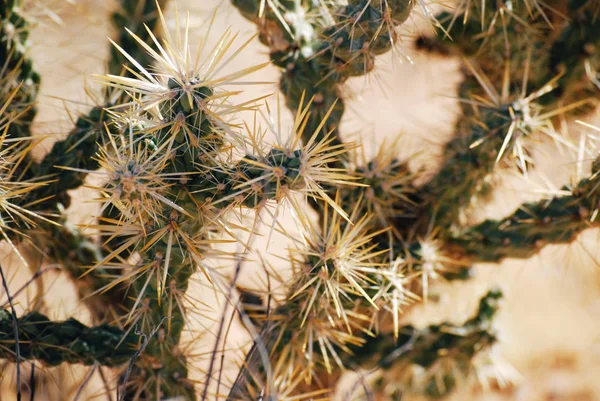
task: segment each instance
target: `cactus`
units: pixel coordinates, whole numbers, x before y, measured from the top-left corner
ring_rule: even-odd
[[[9,312],[3,309],[0,313],[0,330],[4,346],[1,354],[3,359],[14,361],[17,353],[13,333],[16,329],[18,338],[19,356],[22,360],[35,360],[40,361],[50,366],[55,366],[65,362],[75,364],[89,365],[97,363],[103,366],[118,366],[127,362],[134,356],[138,341],[133,335],[124,336],[124,332],[116,327],[109,325],[94,327],[87,327],[75,319],[70,319],[63,322],[54,322],[38,312],[31,312],[21,317],[14,323]]]
[[[475,315],[461,324],[444,322],[416,328],[404,319],[404,313],[434,299],[438,281],[469,280],[475,263],[531,257],[548,244],[572,243],[583,230],[597,226],[600,157],[591,149],[580,148],[555,132],[561,118],[581,117],[596,107],[600,80],[597,50],[599,9],[594,1],[552,1],[544,8],[536,1],[461,2],[455,9],[433,16],[421,0],[232,0],[232,6],[258,27],[258,40],[269,49],[270,61],[230,72],[231,64],[255,37],[240,44],[230,28],[211,46],[206,38],[193,38],[176,9],[176,30],[172,30],[163,12],[169,2],[121,0],[111,19],[116,30],[105,74],[93,76],[102,88],[101,101],[76,120],[75,127],[39,161],[29,155],[37,141],[31,130],[40,78],[28,56],[28,34],[32,26],[21,0],[0,2],[0,152],[0,234],[26,265],[33,259],[21,250],[29,244],[67,273],[92,316],[91,325],[72,318],[55,322],[44,311],[28,310],[18,317],[13,296],[2,273],[7,302],[0,311],[0,358],[17,364],[36,361],[46,367],[75,363],[114,368],[119,400],[218,399],[236,400],[329,398],[341,376],[349,371],[362,372],[367,379],[366,393],[350,391],[347,398],[400,399],[413,393],[434,400],[448,395],[468,377],[478,375],[478,359],[490,353],[501,337],[494,323],[503,293],[495,288],[482,297]],[[431,20],[439,35],[416,37],[416,48],[462,59],[464,78],[458,91],[464,101],[451,139],[444,147],[440,169],[430,177],[399,158],[399,142],[383,143],[373,158],[364,157],[359,144],[346,142],[339,127],[344,111],[344,85],[350,78],[373,73],[379,56],[401,45],[399,29],[418,11]],[[491,197],[496,172],[513,169],[525,176],[534,168],[535,141],[554,141],[593,159],[591,173],[543,200],[526,203],[508,217],[473,223],[472,211]],[[215,343],[200,381],[194,375],[195,355],[188,350],[186,335],[201,307],[191,292],[195,280],[212,290],[213,298],[233,307],[254,338],[229,386],[222,385],[223,366],[217,367],[227,319],[223,316],[212,333],[193,333],[193,341]],[[259,237],[256,226],[267,214],[275,218],[269,230],[286,236],[292,244],[284,261],[263,264],[270,285],[278,285],[266,298],[245,289],[236,282]],[[295,118],[288,130],[262,97],[238,102],[233,85],[252,84],[252,75],[270,63],[281,72],[279,88]],[[71,222],[64,210],[74,206],[68,191],[84,186],[96,190],[99,213],[89,225],[99,233],[93,236]],[[236,218],[255,215],[247,242],[238,237]],[[209,258],[235,260],[233,277],[207,262]],[[293,214],[298,235],[278,219],[284,210]],[[224,242],[240,244],[244,251],[226,252],[218,247]],[[241,111],[254,116],[254,124],[239,121]],[[191,44],[198,44],[198,57],[192,57]]]

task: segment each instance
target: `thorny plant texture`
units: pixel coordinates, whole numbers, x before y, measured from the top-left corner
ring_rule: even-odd
[[[475,263],[530,258],[548,244],[571,243],[585,229],[597,226],[600,203],[600,163],[595,126],[579,122],[588,132],[577,143],[561,131],[566,119],[579,119],[595,110],[600,89],[600,4],[593,0],[462,0],[449,6],[419,0],[232,0],[232,6],[257,26],[257,35],[243,38],[231,28],[219,29],[215,14],[203,20],[204,37],[191,35],[190,14],[165,0],[121,0],[111,19],[115,29],[104,74],[90,76],[95,86],[86,89],[93,104],[40,160],[30,153],[42,138],[32,132],[44,68],[32,62],[29,35],[35,24],[59,19],[52,3],[41,5],[27,0],[0,0],[0,236],[7,250],[32,277],[15,289],[4,265],[1,269],[4,299],[0,315],[0,357],[6,362],[0,377],[14,389],[17,399],[41,397],[53,366],[85,366],[85,373],[71,389],[63,388],[59,399],[104,397],[121,400],[292,400],[332,398],[343,374],[353,372],[359,379],[337,393],[347,400],[401,400],[414,395],[437,400],[464,386],[505,386],[515,374],[498,357],[499,334],[493,320],[501,306],[502,291],[489,287],[469,319],[461,323],[439,322],[423,327],[410,326],[403,317],[421,303],[436,302],[439,282],[471,280]],[[402,141],[386,141],[371,158],[358,143],[348,142],[339,127],[345,110],[345,84],[352,77],[377,75],[378,56],[393,51],[400,59],[403,47],[414,45],[420,51],[460,59],[464,76],[457,93],[462,103],[451,140],[444,145],[439,170],[432,175],[412,168],[399,155]],[[529,180],[539,143],[553,143],[592,168],[559,190],[550,191],[499,220],[476,221],[472,215],[490,201],[499,172],[512,170]],[[52,319],[42,278],[56,270],[71,281],[91,319]],[[69,220],[66,211],[72,205],[71,190],[88,187],[99,210],[81,227]],[[274,236],[284,236],[290,245],[284,254],[266,260],[260,251]],[[281,75],[277,95],[254,75],[269,64]],[[240,280],[252,263],[266,283],[262,291],[245,288]],[[271,61],[255,65],[245,53],[256,39],[264,45]],[[228,337],[234,325],[248,333],[252,342],[232,351]],[[402,33],[419,19],[427,22],[432,33],[408,38]],[[240,95],[258,88],[264,95],[240,101]],[[283,121],[286,106],[294,117],[291,125]],[[23,305],[22,299],[33,287],[35,295]],[[237,353],[234,370],[224,363]],[[163,10],[175,9],[172,21]]]

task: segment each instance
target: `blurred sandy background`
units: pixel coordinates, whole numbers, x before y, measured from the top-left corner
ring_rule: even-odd
[[[570,246],[549,246],[531,260],[508,260],[500,265],[478,265],[476,278],[468,283],[447,285],[440,288],[440,301],[413,310],[406,318],[416,324],[423,325],[443,319],[461,322],[473,311],[479,297],[491,285],[499,285],[504,290],[505,300],[497,324],[501,342],[498,352],[521,375],[516,384],[504,390],[481,391],[477,386],[453,395],[452,400],[592,401],[600,399],[600,292],[600,244],[597,230],[589,230]],[[435,171],[441,147],[450,137],[457,110],[456,86],[460,80],[458,61],[417,54],[412,50],[411,35],[424,26],[423,19],[416,17],[405,30],[405,40],[396,53],[379,57],[374,75],[351,80],[345,88],[348,108],[341,127],[346,139],[363,140],[369,155],[384,138],[393,138],[401,134],[402,158],[418,153],[411,165],[416,168],[422,165]],[[31,54],[43,76],[35,133],[50,136],[38,149],[38,155],[46,153],[54,139],[68,132],[76,115],[92,105],[82,88],[90,73],[102,73],[109,46],[107,39],[112,33],[108,20],[114,2],[90,0],[78,0],[73,6],[65,3],[57,12],[62,20],[61,26],[48,22],[39,25],[33,33]],[[522,201],[540,198],[539,190],[551,185],[559,187],[573,179],[577,168],[576,155],[558,152],[554,145],[541,143],[537,155],[538,169],[532,173],[528,182],[509,174],[500,175],[496,198],[481,211],[479,218],[500,217],[509,213]],[[191,18],[191,39],[202,34],[204,21],[219,5],[218,22],[213,36],[231,26],[240,32],[240,43],[255,32],[255,27],[239,16],[236,10],[225,1],[209,0],[177,0],[180,11],[189,10]],[[56,319],[74,315],[83,320],[89,319],[84,309],[77,304],[75,293],[67,280],[59,273],[45,274],[46,309]],[[76,383],[87,374],[87,369],[55,369],[56,375],[45,384],[48,399],[73,400],[77,389]],[[275,68],[268,67],[252,78],[274,83],[249,89],[242,97],[249,98],[277,90],[278,73]],[[31,273],[10,256],[7,247],[2,247],[2,265],[11,266],[11,286],[17,289]],[[231,69],[268,61],[267,49],[255,41]],[[76,201],[69,211],[76,222],[85,223],[96,210],[96,205]],[[14,385],[11,369],[4,369],[0,401],[15,399],[9,390]],[[100,383],[91,383],[78,399],[92,399],[103,391]],[[286,243],[276,235],[271,240],[268,252],[282,255]],[[585,130],[574,124],[567,124],[569,133],[575,141]],[[19,298],[21,311],[25,310],[34,293],[33,289]],[[199,284],[190,290],[205,300],[209,298]],[[77,200],[89,199],[93,194],[86,190],[78,190]],[[259,251],[267,246],[265,236],[254,242]],[[241,334],[236,342],[243,345],[248,339]],[[246,284],[260,286],[250,280],[246,273]],[[166,14],[173,16],[173,4]],[[44,399],[41,393],[36,396],[36,401]],[[221,313],[219,305],[212,313]]]

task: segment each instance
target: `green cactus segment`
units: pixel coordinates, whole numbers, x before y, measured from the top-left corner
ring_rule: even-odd
[[[205,231],[210,230],[211,214],[216,215],[233,207],[259,208],[267,201],[281,201],[288,193],[282,190],[304,190],[306,185],[303,167],[307,162],[307,155],[301,150],[289,152],[273,149],[262,156],[247,155],[236,164],[207,166],[203,172],[183,153],[171,159],[176,171],[189,166],[195,169],[187,182],[171,186],[162,195],[178,205],[178,210],[168,206],[152,214],[149,208],[145,208],[146,217],[144,224],[146,233],[132,250],[144,255],[140,265],[132,268],[141,272],[132,279],[129,308],[132,316],[143,316],[142,321],[147,322],[146,331],[159,324],[165,318],[163,333],[159,336],[161,340],[151,341],[136,366],[140,377],[156,381],[163,395],[192,397],[193,389],[186,380],[187,374],[185,359],[177,350],[182,329],[186,318],[177,299],[185,293],[191,275],[197,270],[196,264],[205,251],[200,245],[205,237]],[[164,165],[165,171],[171,171],[172,167]],[[162,147],[159,141],[158,148]]]
[[[75,189],[82,186],[87,175],[86,171],[93,171],[99,168],[98,162],[94,157],[105,137],[110,121],[109,116],[102,106],[96,106],[85,116],[79,117],[74,128],[65,139],[55,142],[52,148],[37,167],[37,175],[52,181],[32,194],[33,199],[48,199],[36,205],[37,210],[56,210],[56,203],[67,209],[71,203],[71,198],[67,191]]]
[[[190,277],[197,270],[194,262],[185,248],[176,247],[169,252],[167,244],[162,241],[149,249],[140,265],[149,264],[156,266],[164,265],[169,256],[168,282],[164,292],[157,288],[156,271],[151,268],[145,273],[139,275],[133,283],[129,304],[125,306],[134,313],[133,303],[141,299],[141,306],[137,312],[143,316],[137,322],[143,332],[150,333],[158,328],[157,332],[148,342],[144,351],[136,361],[127,384],[132,394],[141,391],[141,399],[161,399],[182,396],[187,400],[194,400],[194,387],[187,377],[188,373],[185,356],[178,347],[186,319],[182,309],[180,296],[187,290]]]
[[[233,4],[238,8],[244,17],[259,25],[261,42],[270,47],[272,62],[283,70],[279,88],[285,94],[288,107],[295,111],[299,108],[303,93],[309,98],[314,98],[314,104],[306,132],[313,132],[328,111],[335,104],[333,111],[328,117],[324,132],[335,130],[339,123],[344,110],[342,101],[335,102],[340,96],[340,86],[350,77],[366,74],[373,69],[375,56],[391,49],[396,40],[394,27],[406,21],[413,6],[413,0],[383,1],[362,0],[349,2],[346,6],[334,5],[327,7],[322,3],[310,1],[284,1],[275,6],[268,2],[261,9],[261,2],[256,0],[233,0]]]
[[[89,297],[95,292],[107,286],[113,278],[114,274],[109,274],[102,269],[91,270],[85,277],[81,278],[88,268],[92,267],[102,259],[99,247],[76,228],[70,226],[61,213],[71,205],[71,198],[68,192],[83,185],[88,173],[97,170],[100,166],[96,157],[100,147],[108,137],[110,130],[115,130],[115,124],[107,110],[109,108],[115,111],[114,106],[119,101],[115,95],[107,92],[105,104],[94,107],[85,115],[80,116],[77,120],[75,126],[65,139],[55,142],[51,150],[40,163],[31,165],[25,174],[49,181],[46,185],[40,186],[18,200],[21,205],[33,205],[27,208],[39,213],[60,215],[55,220],[64,226],[58,227],[43,221],[32,233],[49,251],[48,255],[54,260],[63,262],[63,266],[76,281],[81,296],[92,304],[92,310],[103,313],[107,311],[93,307],[99,300],[97,296]],[[124,48],[135,53],[140,61],[150,63],[148,54],[140,50],[133,38],[122,28],[128,20],[129,27],[141,37],[150,38],[142,24],[146,23],[153,29],[159,19],[155,0],[141,1],[123,1],[119,10],[113,14],[113,21],[119,30],[119,37],[117,41]],[[15,26],[19,23],[19,34],[9,43],[12,48],[8,62],[18,66],[18,55],[21,59],[25,43],[12,43],[18,39],[23,42],[27,39],[26,22],[12,11],[9,15],[2,9],[2,19],[10,18],[10,22]],[[17,77],[24,81],[21,93],[34,81],[36,91],[39,78],[31,69],[31,62],[26,59],[21,63],[21,76]],[[117,75],[122,69],[123,56],[113,48],[113,56],[109,63],[109,70]],[[28,136],[29,132],[18,124],[12,123],[9,130],[18,129],[19,136]],[[115,302],[120,295],[111,292],[99,298],[105,301],[112,296]],[[0,60],[3,53],[7,50],[3,45],[0,51]],[[12,27],[3,21],[2,28]],[[2,37],[11,38],[3,33]]]
[[[467,229],[452,240],[452,244],[459,246],[476,262],[497,262],[505,258],[528,258],[539,252],[541,248],[548,244],[570,243],[584,230],[598,225],[598,218],[600,195],[599,164],[598,159],[594,164],[593,175],[580,181],[574,188],[565,187],[561,190],[570,192],[570,195],[554,197],[548,200],[524,204],[512,215],[501,220],[488,220],[476,226]]]
[[[382,370],[381,376],[375,384],[376,389],[390,394],[401,394],[417,392],[432,398],[440,398],[450,393],[460,380],[460,376],[465,376],[473,372],[472,361],[479,353],[488,349],[498,341],[491,326],[502,295],[501,291],[490,291],[481,300],[476,315],[461,326],[457,326],[446,323],[429,326],[423,329],[417,329],[411,326],[402,327],[400,336],[396,339],[391,335],[380,335],[368,340],[364,346],[355,350],[354,354],[348,357],[349,361],[363,368],[370,369],[377,367]],[[414,365],[423,369],[413,369]],[[444,385],[439,386],[441,378]],[[445,365],[444,361],[453,361]],[[412,370],[417,373],[408,373]]]
[[[289,153],[276,149],[272,149],[262,157],[251,155],[247,155],[234,166],[225,166],[215,167],[204,174],[200,174],[190,183],[191,194],[198,204],[211,203],[218,209],[226,209],[233,205],[242,206],[253,209],[270,200],[280,200],[284,195],[282,189],[300,190],[306,187],[302,169],[307,160],[306,154],[300,149]]]
[[[26,53],[29,47],[29,30],[31,26],[27,19],[22,15],[19,6],[21,1],[3,1],[0,5],[0,104],[14,90],[21,85],[19,90],[8,109],[7,114],[13,113],[18,114],[18,118],[9,126],[8,137],[17,138],[30,137],[30,125],[36,114],[37,109],[33,108],[40,83],[40,75],[34,70],[32,60],[26,57]]]
[[[179,352],[181,333],[187,318],[183,300],[190,278],[208,252],[213,251],[210,240],[215,232],[223,229],[221,216],[234,206],[261,209],[267,201],[280,202],[291,192],[299,190],[312,196],[312,191],[324,193],[319,184],[329,171],[336,181],[342,181],[343,174],[327,166],[327,171],[320,170],[332,157],[326,152],[343,153],[343,149],[331,145],[327,140],[312,141],[297,150],[299,132],[293,132],[289,141],[269,150],[262,148],[261,131],[248,132],[250,139],[234,131],[235,127],[226,121],[229,111],[249,108],[245,105],[224,104],[230,95],[224,88],[202,83],[207,81],[219,82],[218,78],[205,79],[203,68],[189,71],[190,57],[188,49],[176,49],[176,43],[166,45],[181,58],[175,72],[171,61],[154,55],[159,68],[151,75],[143,72],[134,80],[107,75],[104,79],[107,84],[124,89],[131,97],[132,109],[124,113],[116,113],[116,132],[111,132],[97,154],[97,160],[106,171],[105,206],[113,215],[120,214],[119,218],[103,221],[104,236],[115,236],[116,249],[96,266],[121,270],[119,281],[128,287],[124,319],[129,328],[141,323],[144,334],[159,326],[157,337],[149,342],[144,353],[136,363],[128,384],[132,392],[141,391],[143,399],[161,399],[180,396],[193,400],[194,388],[187,376],[186,358]],[[123,250],[140,255],[140,262],[130,266],[119,256]],[[231,46],[226,36],[211,57],[225,57],[218,48]],[[303,119],[295,124],[299,131],[305,126]],[[240,76],[251,73],[251,68],[239,72]],[[153,91],[145,91],[145,84],[152,84]],[[245,156],[238,160],[241,151],[247,152]],[[210,270],[203,270],[210,280]]]
[[[313,105],[305,133],[311,132],[318,127],[326,116],[325,131],[333,131],[336,137],[334,144],[341,144],[338,133],[338,127],[345,109],[344,103],[340,96],[337,85],[338,81],[332,78],[322,79],[330,70],[318,66],[315,61],[297,54],[287,54],[279,61],[274,60],[275,64],[281,63],[283,69],[279,87],[286,98],[286,106],[295,112],[299,109],[303,93],[308,98],[313,100]],[[331,114],[326,115],[331,109]],[[304,136],[305,141],[309,138]]]
[[[138,339],[136,335],[126,335],[121,329],[108,325],[89,327],[74,319],[58,322],[51,321],[45,316],[37,312],[31,312],[17,319],[17,327],[19,343],[20,360],[37,360],[53,367],[62,363],[82,364],[87,365],[98,364],[102,366],[113,367],[127,363],[135,354],[138,348]],[[17,349],[15,342],[15,326],[10,312],[3,309],[0,313],[0,358],[15,361]]]
[[[419,195],[425,199],[429,209],[425,209],[424,217],[429,220],[433,214],[437,225],[445,226],[457,223],[460,212],[471,203],[476,196],[482,198],[489,189],[486,181],[495,170],[498,163],[517,152],[527,150],[522,144],[535,130],[535,123],[532,118],[530,105],[518,101],[498,107],[482,110],[477,118],[463,119],[458,123],[457,134],[446,146],[444,152],[445,159],[439,172],[419,191]],[[516,162],[520,170],[526,170],[528,157],[525,152],[525,166],[517,153]]]
[[[483,16],[480,10],[469,10],[468,16],[443,14],[438,17],[453,39],[441,36],[438,40],[454,52],[472,58],[475,62],[475,69],[468,71],[460,89],[460,96],[466,100],[462,105],[463,113],[457,125],[457,136],[445,147],[445,160],[440,171],[422,190],[426,205],[423,215],[425,228],[433,215],[436,222],[444,226],[464,223],[468,217],[466,213],[475,200],[485,201],[491,189],[491,180],[499,162],[512,157],[521,172],[526,173],[531,159],[529,147],[534,136],[553,132],[552,119],[559,114],[565,115],[589,111],[589,104],[581,101],[592,93],[584,93],[583,87],[596,91],[592,78],[573,77],[577,70],[595,68],[595,30],[589,3],[572,11],[574,21],[560,31],[548,21],[559,27],[565,23],[554,12],[550,15],[529,9],[520,3],[511,8],[500,2],[487,5]],[[525,92],[507,96],[505,90],[514,87]],[[477,106],[483,100],[494,105]],[[560,77],[561,69],[568,72]]]
[[[597,104],[597,99],[600,93],[600,15],[597,2],[590,1],[586,2],[569,2],[569,21],[563,28],[559,36],[553,43],[549,53],[549,67],[554,74],[563,74],[559,82],[559,93],[562,100],[566,104],[586,98],[592,98],[596,101],[584,111],[592,111]]]
[[[556,16],[552,13],[543,15],[538,9],[531,9],[523,2],[512,2],[510,11],[504,2],[492,2],[485,4],[484,14],[479,9],[469,10],[468,15],[462,14],[442,13],[436,17],[448,34],[439,33],[437,37],[432,38],[422,37],[417,42],[417,46],[423,49],[429,48],[445,54],[453,54],[474,59],[491,82],[503,82],[507,66],[512,86],[521,87],[526,80],[528,85],[525,89],[537,89],[552,78],[548,63],[548,56],[552,41],[556,34],[554,29],[548,22],[548,18]],[[479,6],[482,2],[471,2],[471,6]],[[526,65],[532,73],[526,76]]]
[[[473,58],[491,82],[502,82],[508,75],[511,85],[518,87],[525,86],[527,92],[538,88],[558,76],[557,89],[539,99],[544,105],[569,104],[585,99],[597,97],[600,90],[600,60],[597,49],[600,45],[600,30],[598,26],[598,6],[594,1],[569,2],[567,17],[550,9],[545,11],[533,10],[523,2],[501,2],[486,4],[483,14],[479,2],[471,2],[468,15],[444,13],[436,16],[450,36],[441,34],[436,38],[422,37],[417,41],[417,47],[445,54],[452,54]],[[483,89],[468,77],[461,87],[461,94],[481,94]],[[592,103],[587,107],[570,110],[571,114],[592,111]]]
[[[112,14],[111,19],[113,25],[117,31],[117,36],[115,41],[129,54],[137,61],[144,66],[150,65],[152,60],[150,55],[145,51],[139,47],[139,45],[133,38],[124,28],[128,29],[139,37],[146,38],[146,43],[151,44],[151,40],[144,26],[145,25],[152,31],[156,31],[159,20],[159,15],[157,6],[164,10],[169,0],[121,0],[119,3],[119,8]],[[124,70],[124,66],[132,67],[128,61],[115,47],[111,47],[110,58],[108,62],[108,73],[115,75],[120,75]],[[130,71],[125,71],[126,77],[131,75]]]
[[[80,296],[99,317],[104,316],[108,309],[98,307],[99,303],[105,302],[109,300],[116,301],[117,294],[91,295],[110,283],[112,275],[103,270],[94,270],[82,278],[86,270],[102,260],[102,253],[97,243],[67,221],[63,211],[71,204],[71,198],[67,191],[81,187],[88,171],[98,170],[98,162],[94,157],[103,138],[103,133],[108,128],[104,124],[108,122],[107,114],[101,106],[91,110],[87,116],[78,118],[75,129],[63,140],[56,142],[50,151],[39,164],[31,165],[28,171],[47,184],[36,187],[16,200],[19,205],[39,214],[50,217],[54,224],[46,220],[39,220],[35,227],[29,229],[27,234],[36,241],[38,248],[44,250],[51,261],[59,262],[76,284]]]

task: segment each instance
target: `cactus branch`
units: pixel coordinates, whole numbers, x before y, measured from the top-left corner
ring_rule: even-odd
[[[5,310],[0,310],[0,358],[15,361],[18,354],[21,361],[28,360],[35,360],[40,361],[50,366],[55,366],[64,362],[87,365],[98,364],[103,366],[114,367],[125,363],[136,353],[138,340],[134,334],[125,336],[122,330],[110,325],[103,325],[95,327],[89,327],[74,319],[70,319],[60,322],[54,322],[38,312],[31,312],[19,318],[14,322],[11,317],[11,313]],[[15,330],[18,336],[18,343],[15,339]]]
[[[560,190],[563,195],[555,196],[549,199],[524,204],[510,216],[500,220],[488,220],[465,230],[451,240],[452,244],[459,246],[475,261],[486,262],[497,262],[505,258],[528,258],[538,253],[541,248],[548,244],[570,243],[584,230],[598,225],[598,218],[600,195],[600,185],[598,167],[598,160],[595,161],[592,176],[583,179],[573,187],[566,186]]]
[[[400,330],[401,336],[396,338],[390,335],[381,335],[371,338],[348,359],[358,367],[369,370],[377,369],[381,371],[375,386],[378,391],[399,395],[416,391],[432,398],[439,398],[448,394],[458,382],[458,375],[468,375],[473,369],[472,360],[480,353],[492,346],[497,340],[491,325],[498,308],[498,301],[502,295],[500,291],[491,291],[481,299],[478,310],[473,318],[458,326],[447,323],[432,325],[422,329],[406,326]],[[444,361],[452,361],[451,365],[445,366]],[[416,365],[420,369],[413,369]]]

